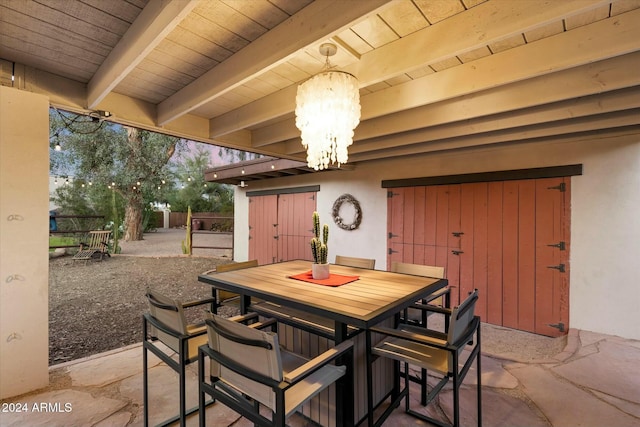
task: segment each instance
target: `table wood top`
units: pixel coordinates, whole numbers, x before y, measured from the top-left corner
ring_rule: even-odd
[[[311,262],[303,260],[297,260],[232,271],[199,275],[199,281],[221,289],[254,297],[279,304],[305,310],[341,322],[364,328],[370,327],[402,310],[414,302],[446,286],[447,280],[375,270],[370,270],[331,264],[331,273],[360,276],[358,280],[338,287],[330,287],[293,279],[289,277],[311,270]]]

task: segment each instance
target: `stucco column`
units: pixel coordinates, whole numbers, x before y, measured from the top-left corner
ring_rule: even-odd
[[[49,159],[48,141],[49,129],[49,101],[47,97],[7,87],[0,87],[0,399],[18,395],[47,386],[49,381],[48,370],[48,183]]]

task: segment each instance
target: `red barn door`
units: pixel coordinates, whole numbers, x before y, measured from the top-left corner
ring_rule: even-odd
[[[453,291],[452,300],[454,305],[475,288],[481,290],[477,310],[483,321],[490,323],[550,336],[562,335],[568,329],[570,184],[570,177],[395,188],[389,191],[388,208],[388,264],[394,261],[443,266]]]

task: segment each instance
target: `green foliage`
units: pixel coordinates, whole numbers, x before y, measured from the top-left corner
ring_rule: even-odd
[[[113,189],[120,197],[118,204],[123,204],[126,211],[137,210],[151,202],[162,200],[163,193],[169,180],[169,160],[176,151],[183,148],[178,138],[122,126],[52,109],[50,114],[51,174],[58,176],[74,176],[74,186],[65,190],[66,194],[56,193],[56,202],[66,212],[74,214],[92,213],[101,214],[113,220],[110,194]],[[136,229],[141,229],[142,224],[125,224]],[[127,215],[125,217],[142,219],[142,215]],[[62,147],[62,151],[52,150],[57,143]]]
[[[58,207],[57,212],[60,215],[103,215],[105,220],[87,219],[57,219],[59,229],[63,230],[68,229],[84,230],[95,229],[102,229],[111,222],[116,222],[116,217],[122,217],[124,213],[124,202],[123,197],[103,186],[95,185],[89,185],[78,180],[66,184],[62,181],[54,193],[52,199]],[[114,202],[111,198],[115,198]]]
[[[314,259],[314,263],[321,264],[326,264],[328,257],[328,247],[329,229],[327,224],[324,224],[322,231],[322,242],[320,239],[320,221],[318,212],[313,212],[312,216],[314,237],[310,241],[313,259]]]
[[[49,236],[49,248],[50,246],[49,252],[52,252],[56,249],[53,247],[64,246],[79,245],[79,240],[77,237],[65,236]]]
[[[190,205],[193,212],[215,212],[223,214],[231,214],[233,210],[233,191],[231,187],[223,184],[206,182],[204,178],[205,171],[209,168],[210,156],[206,150],[199,148],[189,157],[183,157],[181,163],[176,166],[173,174],[174,180],[178,183],[166,197],[174,212],[185,212]]]

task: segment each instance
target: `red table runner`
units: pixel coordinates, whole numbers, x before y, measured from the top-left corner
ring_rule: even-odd
[[[321,285],[335,287],[339,286],[358,280],[360,276],[353,276],[343,275],[331,273],[328,279],[319,280],[313,279],[311,270],[300,274],[289,276],[290,278]]]

